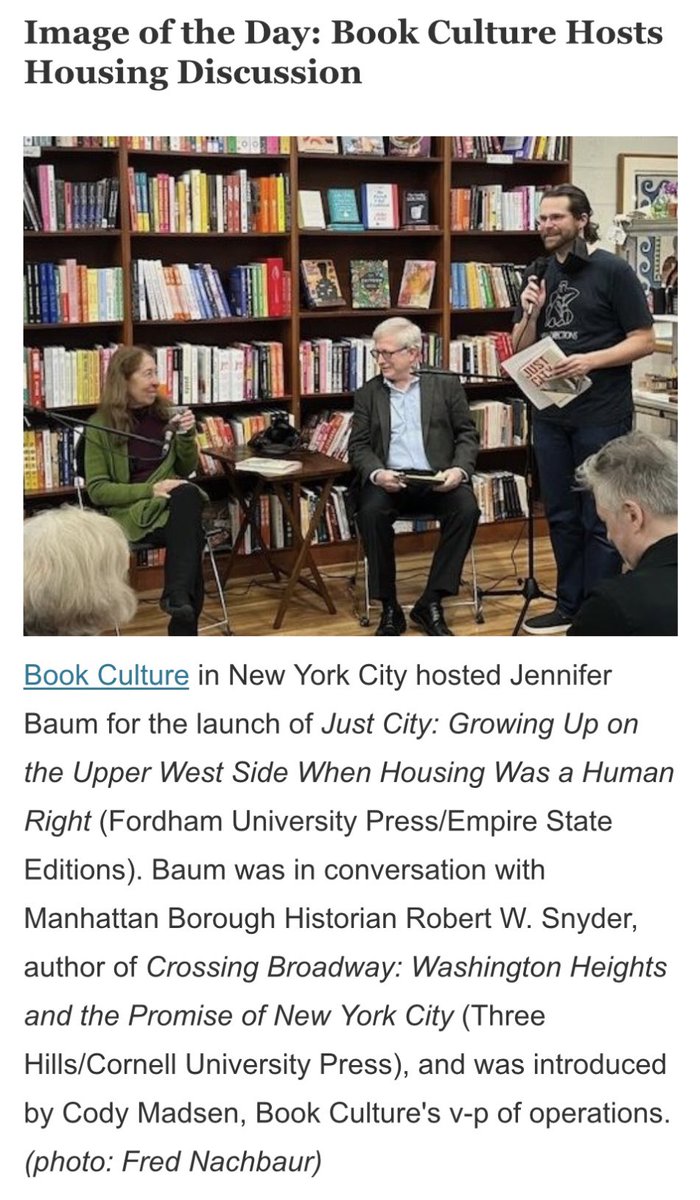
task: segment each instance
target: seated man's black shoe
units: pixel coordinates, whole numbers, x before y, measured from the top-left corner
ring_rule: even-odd
[[[429,636],[454,636],[451,630],[447,627],[441,604],[437,601],[432,601],[426,604],[417,603],[410,612],[410,619]]]
[[[194,607],[186,596],[174,594],[173,596],[162,596],[160,603],[161,609],[172,618],[179,622],[191,624],[196,624],[196,616]]]
[[[397,604],[384,603],[382,615],[378,626],[375,632],[375,636],[398,636],[404,633],[406,629],[406,621],[402,608]]]

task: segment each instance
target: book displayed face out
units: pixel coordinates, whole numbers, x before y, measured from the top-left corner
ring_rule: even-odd
[[[304,287],[309,308],[342,307],[346,304],[342,294],[335,266],[332,259],[315,260],[310,259],[301,261],[302,280]]]

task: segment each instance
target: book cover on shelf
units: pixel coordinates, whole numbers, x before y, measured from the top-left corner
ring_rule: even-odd
[[[300,229],[325,229],[326,225],[321,192],[320,190],[299,190],[298,195],[298,221]]]
[[[350,136],[341,138],[342,150],[344,155],[367,155],[384,156],[385,153],[383,136],[372,136],[368,137]]]
[[[338,138],[334,136],[332,137],[297,137],[297,148],[299,153],[329,154],[334,155],[338,154]]]
[[[388,260],[352,260],[350,264],[351,278],[352,307],[356,309],[381,309],[390,307],[390,293]]]
[[[335,266],[332,259],[324,260],[302,260],[301,265],[302,279],[309,308],[342,307],[346,304],[340,288]]]
[[[394,183],[362,183],[361,188],[362,217],[365,228],[370,229],[398,229],[399,223],[398,186]]]
[[[551,378],[552,369],[567,358],[551,337],[547,336],[533,345],[502,361],[501,365],[536,408],[543,409],[554,405],[562,407],[591,387],[590,377],[585,376],[578,380]]]
[[[329,188],[327,192],[328,211],[331,228],[342,228],[348,225],[360,230],[364,228],[360,221],[356,195],[354,188]]]
[[[390,137],[388,139],[390,156],[405,157],[429,157],[431,148],[431,137]]]
[[[405,260],[397,304],[398,308],[418,308],[425,309],[429,308],[434,284],[437,263],[433,260]]]
[[[422,227],[429,225],[429,192],[423,188],[419,190],[404,188],[401,193],[401,222],[404,227]]]

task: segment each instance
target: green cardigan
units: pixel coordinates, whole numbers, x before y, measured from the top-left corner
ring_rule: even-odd
[[[129,541],[136,542],[147,536],[152,531],[165,525],[168,519],[168,499],[153,496],[153,484],[161,480],[175,477],[186,478],[197,468],[198,452],[194,430],[187,434],[176,434],[172,439],[167,453],[145,482],[129,483],[129,466],[126,440],[92,426],[104,424],[98,411],[87,423],[85,433],[85,467],[87,491],[92,503],[102,509],[120,525]]]

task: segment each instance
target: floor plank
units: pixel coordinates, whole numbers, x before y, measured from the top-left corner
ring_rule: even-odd
[[[280,631],[274,631],[272,624],[283,585],[275,584],[271,576],[262,573],[248,579],[231,580],[227,589],[229,613],[235,634],[245,636],[373,636],[380,610],[373,609],[370,628],[361,628],[353,612],[353,599],[349,585],[354,569],[349,563],[325,568],[322,573],[338,611],[335,615],[328,614],[321,600],[305,589],[297,588]],[[523,603],[521,594],[511,597],[484,597],[484,625],[475,624],[473,606],[446,607],[449,625],[457,636],[507,636],[511,634]],[[526,546],[522,540],[517,546],[509,542],[479,546],[477,552],[477,579],[480,587],[518,588],[517,579],[527,571]],[[135,621],[121,632],[123,636],[167,636],[167,619],[158,607],[158,592],[140,593],[139,607]],[[409,606],[419,595],[427,574],[428,555],[413,555],[399,558],[399,600]],[[535,573],[541,588],[552,592],[555,582],[555,569],[549,541],[545,536],[535,540]],[[217,601],[207,598],[201,624],[218,619]],[[552,604],[547,601],[536,601],[531,611],[546,611]],[[220,627],[209,631],[201,628],[201,636],[224,636]],[[420,630],[410,628],[406,636],[424,636]],[[470,590],[467,586],[459,599],[468,598]],[[465,568],[465,578],[470,577],[469,561]]]

